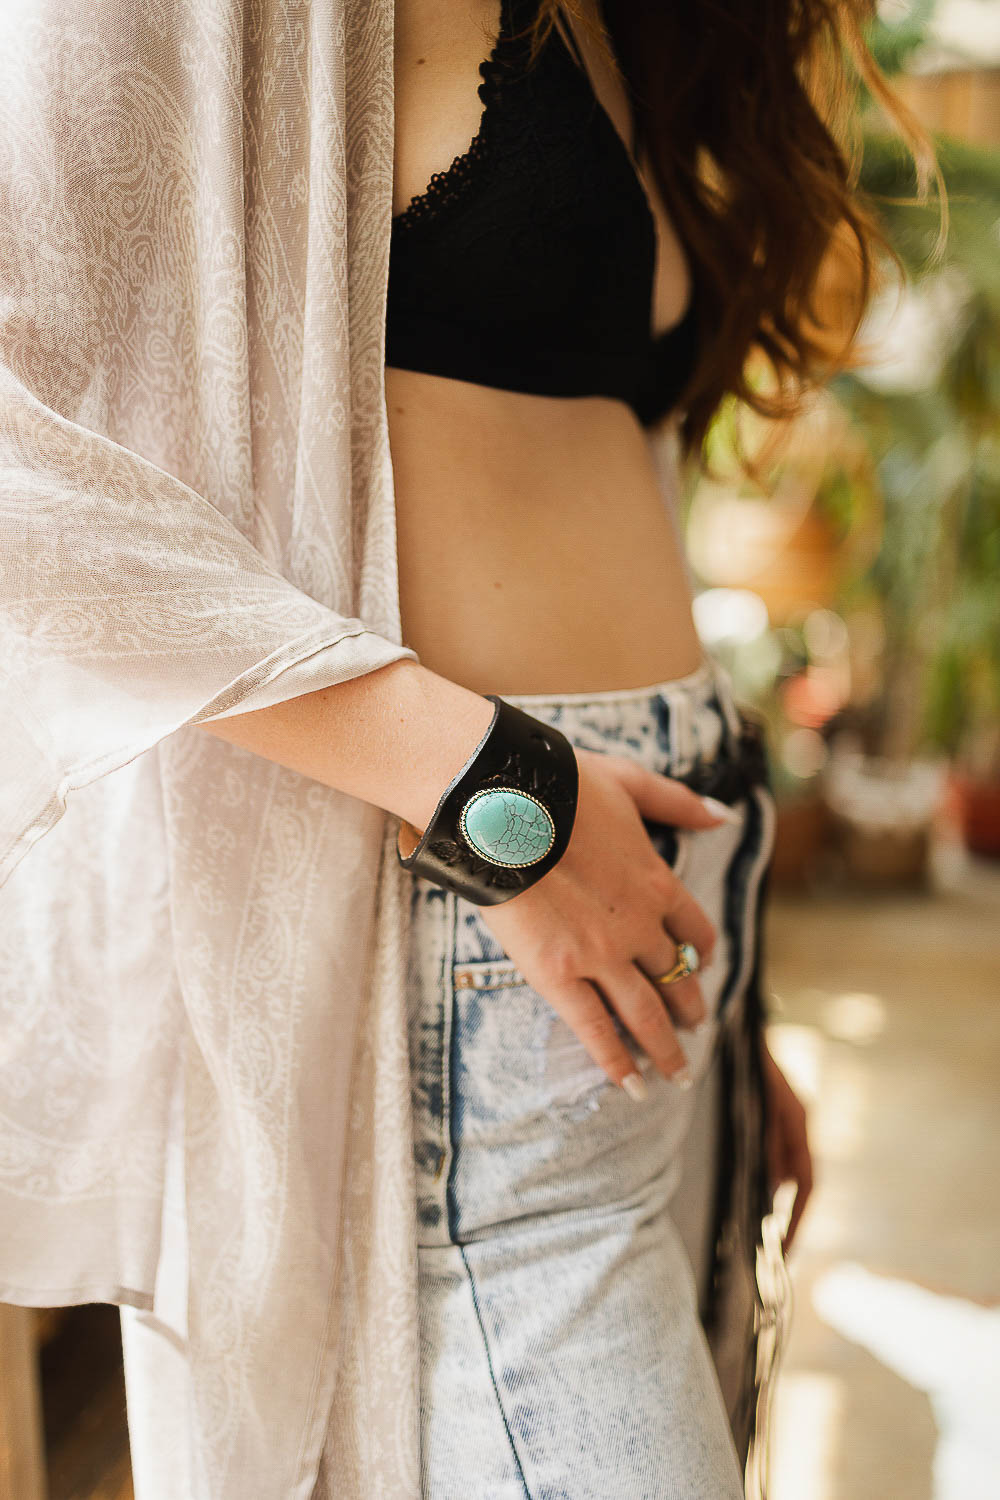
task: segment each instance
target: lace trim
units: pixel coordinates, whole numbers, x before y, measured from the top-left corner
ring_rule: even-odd
[[[504,74],[509,72],[508,59],[513,54],[515,42],[521,40],[511,35],[510,0],[502,0],[500,27],[497,39],[488,56],[479,65],[481,80],[476,91],[484,107],[476,133],[466,151],[456,155],[448,168],[431,174],[427,188],[412,198],[406,208],[392,218],[393,228],[405,229],[432,219],[442,210],[459,201],[471,182],[475,180],[475,166],[485,158],[488,115],[500,96]]]

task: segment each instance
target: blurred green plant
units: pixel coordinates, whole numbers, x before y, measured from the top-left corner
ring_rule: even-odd
[[[913,0],[909,12],[892,24],[877,14],[870,23],[866,39],[882,71],[888,76],[901,73],[926,40],[927,30],[935,12],[937,0]]]
[[[850,602],[867,599],[879,607],[884,632],[883,689],[867,726],[874,750],[900,760],[926,750],[943,750],[983,776],[1000,776],[1000,153],[937,134],[933,137],[949,201],[950,227],[943,259],[932,260],[939,222],[937,206],[903,201],[912,189],[912,165],[897,139],[883,132],[875,110],[865,132],[861,185],[875,199],[887,233],[906,270],[911,311],[912,360],[885,379],[865,369],[839,376],[830,386],[873,456],[882,499],[881,541],[870,566],[846,585]],[[882,56],[887,69],[913,52],[919,20],[925,24],[932,7],[925,5],[906,22],[907,37],[892,38],[897,28],[880,27]]]

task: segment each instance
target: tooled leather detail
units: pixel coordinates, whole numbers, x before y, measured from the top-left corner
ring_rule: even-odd
[[[496,904],[533,884],[555,864],[567,847],[574,820],[578,788],[578,766],[572,745],[559,730],[536,719],[493,695],[488,695],[497,706],[497,715],[473,762],[446,790],[417,847],[399,862],[413,873],[432,880],[479,904]],[[479,792],[506,785],[535,796],[550,810],[556,835],[548,852],[533,864],[518,868],[498,865],[479,854],[459,835],[460,810]]]
[[[524,754],[517,750],[511,750],[503,763],[494,774],[484,778],[481,785],[483,789],[512,783],[536,796],[553,807],[575,802],[575,792],[568,788],[565,774],[560,767],[550,763],[544,765],[534,762],[527,763]]]
[[[576,805],[576,780],[567,776],[565,767],[528,762],[520,751],[511,750],[498,770],[468,785],[464,794],[466,800],[477,792],[495,787],[510,786],[529,792],[545,803],[553,812],[565,814]],[[531,879],[527,871],[500,867],[476,854],[464,841],[452,839],[437,839],[427,845],[432,853],[451,869],[461,868],[470,876],[503,890],[521,890]]]
[[[490,862],[472,853],[466,845],[453,840],[436,840],[428,846],[431,852],[450,869],[462,868],[467,876],[504,890],[520,890],[525,885],[519,871],[495,866]]]

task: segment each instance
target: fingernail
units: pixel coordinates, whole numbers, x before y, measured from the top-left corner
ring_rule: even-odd
[[[671,1075],[674,1082],[683,1090],[689,1089],[693,1085],[693,1080],[689,1069],[686,1065]]]
[[[693,1029],[693,1035],[700,1035],[709,1029],[712,1023],[712,1017],[706,1015]]]
[[[718,800],[708,796],[702,796],[701,799],[707,811],[713,816],[735,825],[742,822],[742,818],[739,812]]]
[[[638,1102],[646,1100],[648,1096],[648,1088],[646,1082],[638,1072],[632,1072],[622,1080],[622,1086],[632,1099]]]

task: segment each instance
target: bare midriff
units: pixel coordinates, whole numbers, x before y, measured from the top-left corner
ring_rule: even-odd
[[[595,692],[651,685],[691,673],[701,661],[680,539],[649,437],[626,402],[600,396],[556,398],[513,391],[387,366],[385,384],[395,495],[403,638],[425,666],[478,693]],[[474,76],[491,26],[496,30],[495,0],[484,0],[471,19],[459,0],[408,0],[397,4],[394,212],[399,212],[472,139],[482,107],[468,78]],[[640,173],[658,226],[658,250],[650,326],[658,333],[680,319],[688,294],[688,264],[647,170]],[[624,139],[630,139],[629,104],[589,39],[576,31],[600,98]]]

